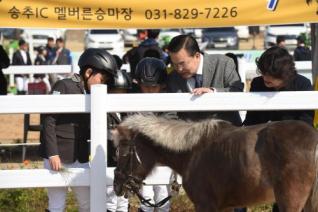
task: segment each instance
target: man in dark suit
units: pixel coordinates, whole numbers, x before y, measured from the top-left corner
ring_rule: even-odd
[[[240,79],[238,74],[235,69],[235,65],[232,59],[222,55],[209,55],[201,52],[195,39],[189,35],[180,35],[173,38],[169,44],[168,47],[169,54],[174,71],[168,76],[168,91],[175,93],[179,92],[184,93],[190,92],[196,95],[201,95],[205,93],[222,92],[242,92],[244,86]],[[212,118],[224,119],[231,122],[236,125],[241,125],[241,119],[238,112],[234,111],[235,112],[204,112],[178,113],[180,118],[184,119],[197,120]]]
[[[312,55],[311,51],[305,44],[305,38],[302,36],[298,36],[297,39],[297,46],[295,50],[294,49],[294,54],[293,54],[295,62],[296,61],[311,61],[312,59]]]
[[[62,38],[58,38],[57,40],[56,38],[56,46],[54,54],[54,59],[52,60],[52,64],[55,65],[71,65],[72,63],[71,53],[69,49],[65,48],[65,44],[63,39]],[[49,74],[49,80],[52,86],[60,79],[62,79],[68,76],[68,74],[58,74],[52,73],[54,74]]]
[[[43,128],[41,132],[41,143],[39,151],[44,160],[44,167],[50,170],[59,171],[64,167],[69,168],[89,168],[89,153],[90,153],[88,140],[90,139],[90,118],[89,114],[47,114],[43,120]],[[88,49],[80,56],[78,64],[80,68],[80,74],[75,74],[70,78],[64,79],[57,82],[52,89],[52,94],[56,95],[63,94],[83,94],[90,93],[91,86],[94,84],[109,84],[113,82],[117,69],[116,60],[106,50],[98,49]],[[49,205],[48,205],[49,211],[64,211],[67,188],[63,187],[57,188],[48,188]],[[79,207],[79,211],[89,211],[90,206],[89,187],[74,187],[73,190],[75,192]]]
[[[53,64],[60,65],[70,65],[72,63],[71,59],[70,50],[66,48],[65,47],[64,40],[62,38],[58,38],[57,40],[56,38],[56,51],[55,58],[53,62]]]
[[[29,52],[28,51],[28,44],[25,40],[21,39],[20,41],[19,39],[19,48],[13,55],[12,61],[12,65],[32,65],[32,64]],[[28,76],[24,74],[16,74],[15,76],[15,80],[18,94],[25,94],[27,90],[27,85],[29,81]]]

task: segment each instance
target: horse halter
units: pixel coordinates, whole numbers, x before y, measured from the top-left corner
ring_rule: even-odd
[[[133,194],[139,192],[139,190],[142,184],[144,184],[142,179],[133,175],[134,163],[133,165],[134,158],[136,159],[139,165],[143,165],[136,150],[136,146],[133,144],[129,144],[126,146],[129,146],[128,157],[126,164],[122,167],[118,167],[118,165],[114,172],[115,172],[115,175],[120,177],[121,179],[125,179],[122,185],[123,189],[124,190],[126,199],[129,195],[129,194]],[[119,144],[123,147],[125,145]],[[122,155],[117,156],[121,158]],[[129,170],[126,173],[125,170]],[[117,150],[117,152],[119,148],[118,146]]]

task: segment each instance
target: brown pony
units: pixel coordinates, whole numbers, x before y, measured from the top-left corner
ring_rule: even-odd
[[[115,172],[114,187],[117,195],[122,195],[129,190],[139,189],[143,180],[158,163],[169,166],[182,176],[182,183],[185,190],[194,205],[197,212],[230,211],[234,208],[276,201],[281,212],[300,212],[303,208],[307,211],[318,212],[317,155],[318,134],[315,129],[300,121],[284,121],[245,127],[236,127],[227,122],[219,120],[207,120],[199,122],[188,122],[177,120],[170,120],[150,115],[139,115],[128,117],[113,133],[115,144],[118,148],[118,164]]]

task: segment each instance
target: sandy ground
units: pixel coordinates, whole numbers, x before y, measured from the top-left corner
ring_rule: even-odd
[[[23,138],[23,131],[24,115],[22,114],[1,114],[0,117],[0,142],[1,144],[8,143],[18,143],[22,142]],[[28,142],[39,142],[39,132],[29,132],[28,135]],[[39,114],[31,114],[30,123],[35,125],[39,123]]]

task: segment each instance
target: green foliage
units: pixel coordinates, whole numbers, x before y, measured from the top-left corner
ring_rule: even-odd
[[[47,207],[47,203],[48,201],[46,189],[40,188],[34,189],[4,189],[0,190],[0,212],[22,212],[20,211],[27,212],[33,212],[44,211]],[[67,198],[67,205],[66,212],[77,212],[77,205],[73,194],[69,191]]]
[[[301,33],[300,36],[301,37],[303,38],[305,42],[305,46],[311,46],[311,38],[309,34],[307,33]]]
[[[44,211],[46,207],[47,199],[45,190],[37,188],[38,189],[8,189],[0,190],[0,212],[4,211],[19,212],[23,211],[28,212]]]

